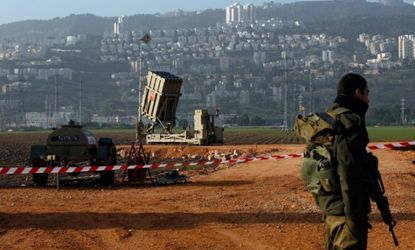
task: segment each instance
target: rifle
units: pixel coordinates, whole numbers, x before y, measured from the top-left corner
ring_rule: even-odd
[[[398,247],[398,241],[393,229],[397,223],[393,218],[389,206],[388,198],[384,195],[385,191],[384,185],[382,180],[381,175],[378,169],[378,161],[376,157],[369,153],[369,162],[371,169],[372,185],[371,200],[376,202],[377,207],[381,214],[384,223],[389,227],[389,231],[393,237],[394,245]]]

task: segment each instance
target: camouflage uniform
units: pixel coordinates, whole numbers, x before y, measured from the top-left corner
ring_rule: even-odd
[[[337,171],[339,188],[336,192],[326,195],[319,196],[317,201],[325,216],[326,228],[326,244],[327,249],[366,249],[367,243],[368,225],[368,215],[370,212],[370,198],[367,183],[369,172],[367,165],[365,162],[367,157],[366,147],[369,141],[367,131],[365,127],[364,114],[368,108],[358,102],[354,105],[341,105],[335,102],[333,106],[329,108],[328,112],[337,112],[335,110],[341,107],[346,107],[352,111],[339,114],[338,118],[344,126],[345,130],[342,134],[338,135],[337,142],[334,147],[334,156],[338,164]],[[359,109],[361,104],[363,112],[354,113],[354,110]],[[356,101],[346,97],[348,104]]]

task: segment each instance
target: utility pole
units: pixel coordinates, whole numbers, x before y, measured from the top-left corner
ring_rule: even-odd
[[[82,90],[82,76],[80,76],[79,91],[79,119],[78,117],[79,121],[79,124],[82,125],[82,99],[83,95]]]
[[[151,40],[151,38],[149,34],[145,34],[139,41],[139,47],[138,68],[138,107],[137,111],[136,130],[136,142],[138,143],[141,139],[142,130],[143,126],[141,118],[141,111],[142,83],[141,81],[142,71],[142,43],[148,44]]]
[[[46,94],[45,99],[45,112],[46,124],[46,128],[49,128],[49,114],[48,116],[49,111],[48,113],[49,99],[48,101],[49,97],[48,94]]]
[[[304,118],[305,114],[305,108],[303,104],[303,96],[300,94],[298,98],[299,98],[298,103],[299,107],[298,105],[299,114],[301,114]]]
[[[142,83],[141,79],[142,73],[142,43],[140,39],[139,44],[139,51],[138,70],[138,103],[137,118],[137,122],[141,122],[141,103],[142,87]],[[139,137],[135,138],[138,139],[138,138]]]
[[[284,60],[284,118],[282,126],[282,131],[287,131],[288,129],[288,102],[287,97],[288,93],[287,78],[287,68],[286,51],[282,51],[282,56]]]
[[[313,89],[311,77],[311,70],[310,68],[309,75],[309,98],[308,113],[312,112],[314,111],[313,102]]]
[[[401,124],[406,124],[405,111],[405,99],[406,98],[402,97],[401,102]]]
[[[24,126],[26,129],[27,125],[26,113],[25,106],[25,95],[23,87],[22,89],[21,87],[19,91],[20,99],[20,103],[21,107],[19,111],[19,113],[21,113],[23,117]]]
[[[52,116],[54,117],[57,111],[57,102],[58,98],[57,97],[58,93],[57,80],[57,76],[55,73],[54,82],[54,107]]]
[[[47,90],[45,96],[45,112],[46,124],[46,128],[49,128],[50,123],[49,119],[50,115],[50,102],[49,98],[50,92],[50,83],[51,82],[47,81]]]

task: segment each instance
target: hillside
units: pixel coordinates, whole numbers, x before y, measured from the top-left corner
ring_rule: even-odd
[[[364,17],[368,19],[379,17],[388,18],[410,15],[415,13],[415,8],[408,4],[400,6],[385,6],[378,3],[368,2],[340,1],[308,1],[306,2],[297,2],[289,4],[278,5],[273,8],[262,10],[259,14],[264,17],[268,17],[277,16],[284,19],[299,19],[307,23],[335,21],[348,19],[356,17]]]
[[[112,28],[112,24],[116,21],[116,17],[100,17],[90,14],[83,14],[81,15],[72,15],[61,18],[56,18],[49,20],[30,20],[17,22],[6,24],[0,26],[0,39],[13,39],[26,40],[39,39],[52,36],[56,37],[74,34],[100,35],[105,32],[111,32]],[[207,10],[200,14],[191,16],[167,17],[140,14],[129,16],[125,18],[126,26],[127,30],[142,30],[164,28],[185,28],[204,27],[215,24],[217,20],[224,19],[224,10]]]
[[[373,33],[381,33],[385,35],[393,35],[411,32],[415,24],[415,7],[408,4],[401,6],[384,6],[378,3],[337,1],[308,1],[277,5],[273,8],[267,9],[258,9],[258,18],[263,19],[274,17],[289,20],[298,20],[305,21],[307,32],[323,32],[335,34],[340,32],[344,35],[354,35],[362,32]],[[51,36],[63,36],[73,34],[99,35],[112,30],[112,24],[117,17],[100,17],[90,14],[82,14],[47,20],[29,20],[0,25],[0,39],[39,39]],[[139,14],[125,17],[127,29],[136,30],[179,28],[205,27],[224,21],[225,9],[209,9],[196,15],[174,16],[167,17],[159,15]]]

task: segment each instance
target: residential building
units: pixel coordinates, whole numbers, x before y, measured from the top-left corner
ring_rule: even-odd
[[[244,22],[254,22],[256,19],[256,8],[255,6],[251,4],[247,4],[243,6],[239,3],[234,3],[234,4],[225,8],[226,12],[225,15],[226,23],[229,24],[234,24]]]
[[[398,58],[401,59],[414,58],[415,53],[414,52],[414,46],[415,38],[415,34],[410,34],[412,35],[402,35],[398,37]]]
[[[248,90],[241,90],[240,93],[239,99],[239,103],[243,105],[249,105],[250,103],[250,94]]]
[[[244,21],[253,23],[256,19],[256,9],[254,5],[251,4],[247,4],[243,6]]]
[[[124,16],[120,16],[119,18],[118,16],[117,23],[116,21],[113,25],[113,33],[117,35],[122,34],[124,31],[124,25],[125,27],[124,20]]]
[[[333,62],[335,58],[335,52],[332,50],[323,50],[322,53],[322,61],[325,62]]]

